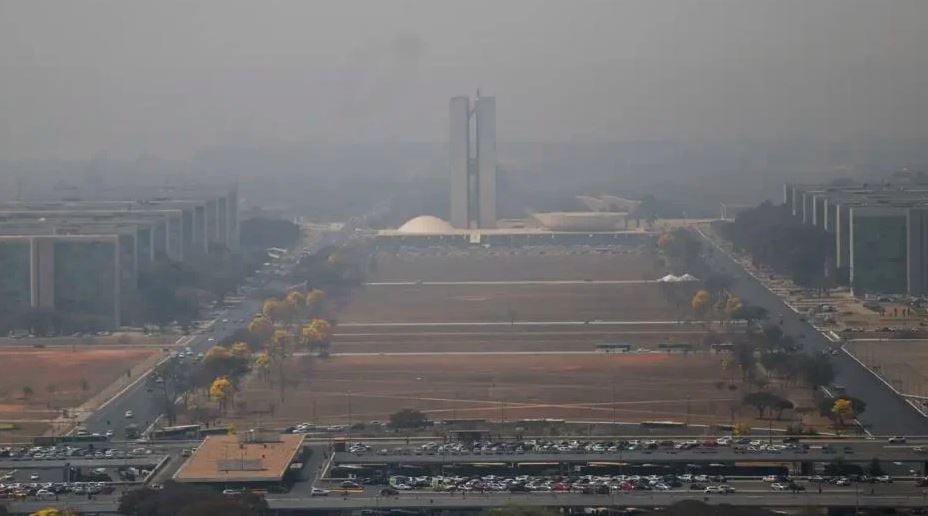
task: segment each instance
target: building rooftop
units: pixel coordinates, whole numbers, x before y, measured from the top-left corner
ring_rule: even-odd
[[[273,482],[282,480],[285,473],[302,448],[304,436],[300,434],[276,434],[260,437],[247,433],[239,435],[220,435],[208,436],[192,455],[172,477],[178,482],[195,482],[199,483],[222,482]]]

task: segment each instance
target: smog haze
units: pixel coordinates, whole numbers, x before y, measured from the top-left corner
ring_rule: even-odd
[[[145,154],[167,159],[188,159],[204,148],[308,143],[401,142],[444,142],[448,96],[482,91],[501,99],[498,135],[503,142],[625,141],[709,141],[806,138],[866,138],[913,139],[923,137],[928,104],[922,100],[928,80],[928,35],[924,28],[928,4],[917,1],[588,1],[584,2],[518,1],[344,1],[60,2],[8,0],[0,3],[0,153],[7,159],[86,159],[101,151],[120,159]]]

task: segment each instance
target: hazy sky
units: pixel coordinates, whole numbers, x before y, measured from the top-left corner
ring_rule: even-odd
[[[85,158],[101,150],[122,158],[144,153],[183,159],[201,148],[216,145],[254,145],[318,141],[445,141],[447,98],[476,90],[497,96],[499,137],[506,140],[567,140],[702,139],[872,136],[918,138],[928,137],[928,1],[855,0],[694,0],[586,1],[582,0],[352,1],[0,0],[0,158]]]

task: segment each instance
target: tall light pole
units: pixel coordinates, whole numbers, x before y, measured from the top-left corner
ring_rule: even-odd
[[[347,409],[348,423],[347,432],[348,442],[350,443],[352,423],[351,397],[351,392],[349,389],[347,392]]]
[[[616,417],[616,391],[615,380],[613,376],[612,389],[612,417],[613,431],[615,431]]]

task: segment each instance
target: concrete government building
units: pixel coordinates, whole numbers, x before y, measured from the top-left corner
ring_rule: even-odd
[[[218,187],[197,185],[108,192],[88,199],[0,201],[0,312],[7,315],[21,313],[31,308],[44,308],[84,318],[103,328],[119,327],[124,298],[137,287],[139,274],[146,271],[160,258],[181,262],[224,249],[237,250],[239,245],[238,195],[236,187]]]
[[[494,97],[482,97],[478,95],[472,103],[469,97],[460,96],[451,98],[449,108],[449,157],[451,168],[451,187],[450,222],[453,227],[461,229],[494,228],[496,224],[497,155],[496,150],[496,105]]]
[[[851,286],[865,291],[891,294],[905,293],[915,296],[928,295],[928,185],[909,184],[903,185],[850,185],[844,186],[787,184],[784,188],[784,201],[791,214],[803,223],[818,227],[826,233],[831,254],[828,265],[831,270],[845,270]]]

